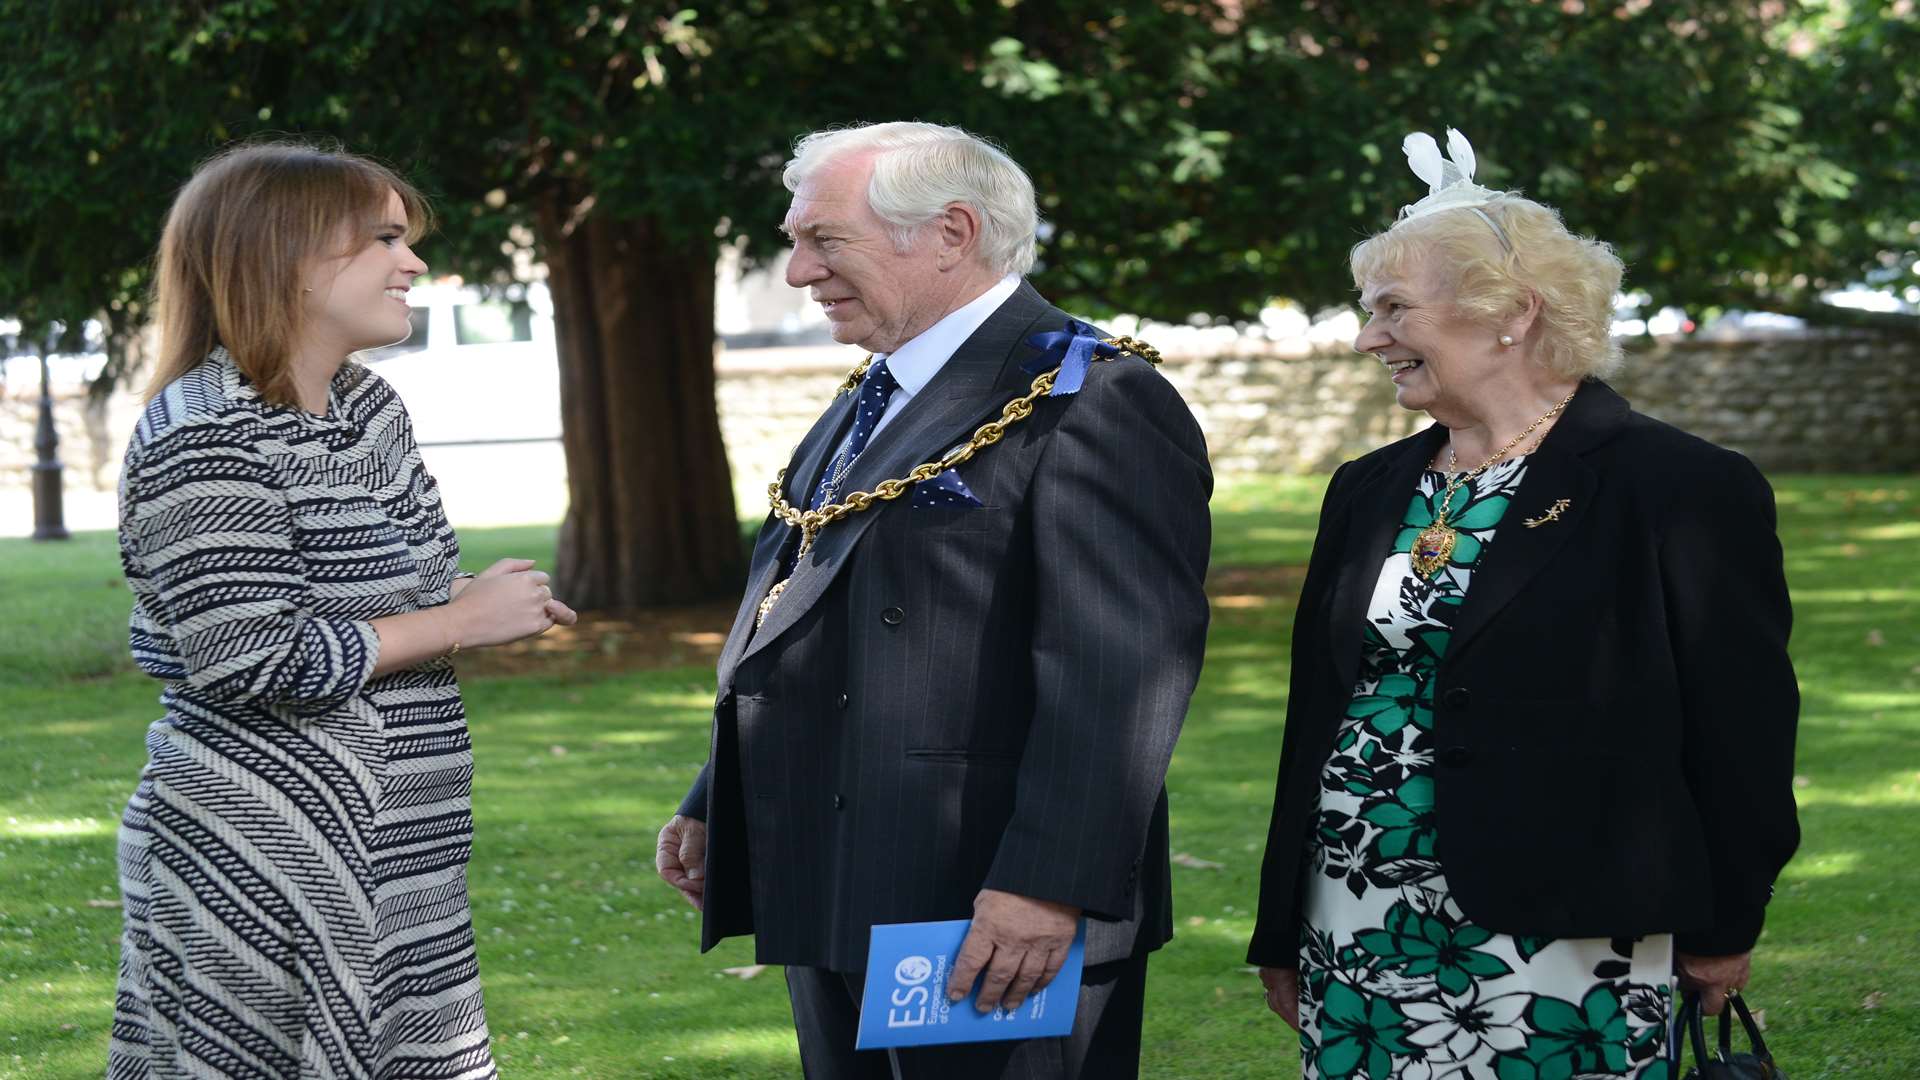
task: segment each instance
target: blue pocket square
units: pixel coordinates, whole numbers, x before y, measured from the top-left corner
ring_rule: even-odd
[[[972,493],[955,469],[950,468],[932,479],[915,485],[911,505],[916,509],[961,507],[968,508],[981,508],[985,505]]]

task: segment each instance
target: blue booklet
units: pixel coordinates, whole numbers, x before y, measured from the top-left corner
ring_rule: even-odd
[[[1083,918],[1061,970],[1047,987],[1029,996],[1015,1012],[1001,1007],[983,1015],[974,1006],[977,988],[958,1004],[948,1001],[948,978],[972,920],[875,925],[871,928],[870,953],[855,1049],[868,1049],[1061,1036],[1072,1030],[1083,969],[1086,925]]]

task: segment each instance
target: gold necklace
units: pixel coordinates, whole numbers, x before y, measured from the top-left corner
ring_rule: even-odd
[[[1559,413],[1572,401],[1574,394],[1569,394],[1475,469],[1465,473],[1449,472],[1447,484],[1433,523],[1417,534],[1410,552],[1413,569],[1427,580],[1431,580],[1448,563],[1457,543],[1458,531],[1446,523],[1451,501],[1456,492],[1500,460],[1540,427]],[[1456,463],[1455,453],[1449,446],[1449,470]]]
[[[1060,369],[1052,368],[1034,377],[1027,394],[1014,398],[1003,407],[1000,417],[978,427],[968,441],[939,459],[918,465],[903,477],[882,480],[870,491],[856,491],[811,511],[794,506],[783,496],[787,470],[782,468],[767,489],[773,515],[787,525],[801,530],[801,543],[792,560],[795,568],[810,550],[823,527],[869,508],[876,503],[897,499],[914,484],[930,480],[967,461],[983,449],[999,442],[1008,428],[1031,416],[1037,401],[1052,390]],[[1161,354],[1150,345],[1127,336],[1103,340],[1123,353],[1130,352],[1158,365]],[[791,574],[774,584],[756,609],[755,630],[761,626],[791,580]],[[857,389],[872,359],[870,355],[856,367],[834,396]]]

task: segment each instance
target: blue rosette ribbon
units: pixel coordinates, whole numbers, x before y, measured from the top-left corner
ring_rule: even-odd
[[[1104,340],[1094,327],[1076,320],[1069,320],[1067,330],[1038,333],[1028,338],[1028,344],[1041,351],[1022,365],[1024,371],[1034,376],[1058,368],[1055,382],[1048,396],[1053,397],[1071,395],[1081,390],[1088,368],[1094,360],[1111,358],[1122,353],[1120,347]]]

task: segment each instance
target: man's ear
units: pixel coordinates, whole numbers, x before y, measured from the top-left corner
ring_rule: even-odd
[[[955,202],[947,205],[933,223],[938,238],[937,267],[943,271],[963,265],[977,254],[981,228],[980,218],[976,210],[966,203]]]

